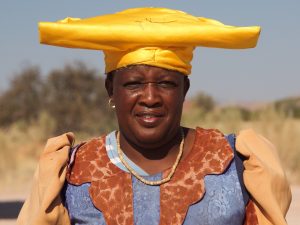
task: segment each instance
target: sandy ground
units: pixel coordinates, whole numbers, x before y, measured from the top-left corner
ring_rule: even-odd
[[[300,186],[292,186],[292,192],[293,198],[289,211],[287,215],[287,219],[288,225],[299,225],[300,223]],[[0,225],[15,225],[17,221],[13,220],[1,220],[0,218]],[[5,200],[9,199],[10,198],[5,198]],[[13,198],[14,201],[17,198]],[[1,199],[2,201],[2,198]]]

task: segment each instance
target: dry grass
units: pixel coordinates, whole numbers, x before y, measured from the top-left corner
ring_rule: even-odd
[[[50,136],[53,127],[53,123],[46,114],[42,114],[38,120],[34,123],[29,126],[25,123],[21,122],[16,123],[8,128],[0,130],[0,175],[1,173],[0,191],[9,186],[9,189],[18,190],[24,188],[24,186],[19,184],[28,185],[32,176],[40,153],[43,148],[46,138]]]
[[[238,133],[240,130],[250,128],[261,134],[271,141],[277,148],[280,157],[289,179],[291,183],[300,183],[300,120],[287,117],[275,111],[272,107],[268,107],[261,112],[257,118],[250,121],[243,121],[240,112],[237,110],[233,110],[224,114],[222,114],[217,110],[205,116],[200,117],[202,111],[198,110],[191,110],[191,112],[184,111],[183,118],[183,123],[187,126],[191,127],[200,126],[206,128],[216,128],[225,133]]]

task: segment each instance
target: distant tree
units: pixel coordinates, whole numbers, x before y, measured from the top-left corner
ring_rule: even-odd
[[[114,117],[107,105],[108,99],[104,84],[104,79],[94,70],[89,69],[82,63],[79,62],[73,65],[66,65],[63,69],[53,70],[48,77],[45,84],[45,90],[44,109],[53,117],[56,122],[56,133],[60,133],[71,130],[72,131],[83,131],[91,133],[97,133],[106,131],[114,125]]]
[[[196,106],[200,107],[204,113],[210,112],[211,111],[215,108],[216,104],[215,100],[209,95],[203,92],[199,92],[193,99],[194,104],[196,104]]]
[[[80,131],[92,134],[97,134],[105,132],[114,128],[116,124],[113,112],[109,108],[107,104],[108,100],[107,94],[104,85],[104,79],[94,70],[88,68],[82,63],[78,62],[71,65],[66,65],[65,68],[52,70],[44,80],[41,79],[40,70],[36,67],[29,67],[15,76],[10,85],[7,91],[3,92],[0,96],[0,127],[8,126],[15,122],[22,120],[28,123],[37,120],[42,113],[46,113],[53,121],[55,126],[53,135],[68,131]]]
[[[287,98],[280,100],[274,102],[274,106],[276,110],[280,112],[285,114],[287,116],[291,117],[300,118],[300,97],[289,97],[291,98]]]
[[[39,68],[32,66],[30,66],[23,71],[16,75],[14,79],[11,81],[9,89],[3,93],[0,97],[0,126],[5,126],[9,125],[14,122],[19,120],[23,120],[27,122],[34,120],[38,117],[41,107],[41,103],[43,96],[43,83],[41,78]]]
[[[220,113],[223,114],[233,115],[237,117],[237,119],[242,119],[244,121],[248,121],[252,119],[252,112],[249,110],[243,107],[237,106],[226,106],[221,108]]]

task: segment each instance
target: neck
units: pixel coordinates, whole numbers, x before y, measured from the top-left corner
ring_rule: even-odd
[[[178,152],[180,143],[182,139],[181,135],[181,131],[179,128],[179,131],[175,134],[173,138],[166,142],[161,145],[153,147],[149,146],[140,146],[136,144],[129,140],[121,133],[120,138],[120,145],[122,150],[126,155],[128,157],[132,160],[141,162],[147,160],[162,160],[170,155],[177,154]]]

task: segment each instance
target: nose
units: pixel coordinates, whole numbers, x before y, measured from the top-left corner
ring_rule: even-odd
[[[139,104],[143,106],[150,107],[157,107],[161,106],[162,102],[161,96],[160,96],[158,88],[156,84],[154,83],[148,82],[150,83],[145,83],[142,92],[141,90],[141,95],[139,100]]]

